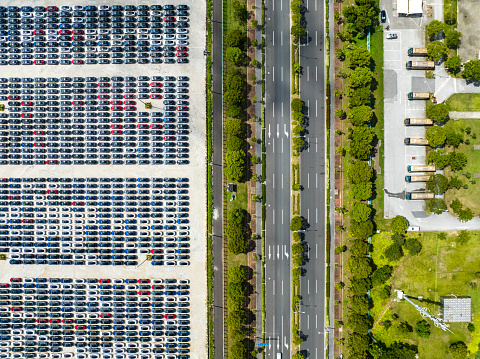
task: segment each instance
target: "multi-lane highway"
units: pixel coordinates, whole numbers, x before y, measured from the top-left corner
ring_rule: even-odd
[[[304,267],[305,272],[300,281],[300,289],[301,301],[298,309],[300,313],[300,330],[306,339],[301,345],[300,349],[311,359],[325,358],[325,226],[326,222],[325,175],[326,158],[325,93],[325,75],[324,26],[324,1],[316,0],[305,0],[307,31],[300,48],[300,63],[302,70],[300,81],[300,96],[307,108],[307,124],[305,138],[309,146],[300,154],[300,182],[304,188],[301,195],[300,213],[310,225],[303,234],[307,249],[306,263]]]
[[[267,196],[266,201],[266,252],[265,256],[266,266],[265,276],[266,288],[266,321],[265,326],[267,340],[270,344],[267,354],[267,358],[276,358],[277,353],[282,353],[284,358],[291,358],[291,296],[290,233],[289,226],[290,220],[291,184],[290,175],[291,169],[290,158],[291,154],[290,139],[290,105],[291,97],[290,4],[290,0],[274,0],[268,3],[265,13],[266,21],[266,117],[266,166],[267,170],[266,187]]]

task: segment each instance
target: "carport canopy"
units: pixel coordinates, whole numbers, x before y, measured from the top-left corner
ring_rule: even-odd
[[[413,14],[419,14],[423,13],[422,4],[422,0],[398,0],[397,5],[397,10],[398,14],[410,15]]]

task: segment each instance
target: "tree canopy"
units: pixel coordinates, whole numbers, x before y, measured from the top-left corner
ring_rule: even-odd
[[[443,127],[437,126],[433,126],[429,128],[428,128],[426,132],[426,137],[430,146],[434,147],[441,146],[445,143],[446,137],[446,131]]]
[[[445,104],[433,104],[435,105],[428,106],[426,110],[426,113],[427,117],[438,123],[440,122],[444,122],[447,117],[449,114],[449,107]]]
[[[448,54],[448,49],[446,44],[440,41],[434,41],[430,43],[429,43],[427,47],[427,54],[431,61],[438,61],[444,56]]]
[[[391,230],[396,234],[405,234],[406,230],[407,230],[409,225],[407,219],[402,216],[398,215],[393,218],[391,223],[390,226]]]
[[[372,119],[373,117],[373,112],[372,108],[366,105],[361,105],[363,106],[358,106],[351,109],[348,115],[350,122],[355,126],[368,124]]]
[[[450,30],[446,32],[446,46],[448,46],[448,48],[454,49],[458,48],[458,47],[460,43],[460,39],[462,35],[462,33],[456,30],[454,30],[450,29]]]
[[[350,81],[349,86],[353,88],[358,88],[367,87],[371,82],[373,78],[373,74],[371,70],[365,67],[357,67],[350,73],[349,77]]]
[[[373,222],[371,221],[358,222],[351,219],[350,222],[350,227],[349,232],[351,236],[360,239],[365,239],[369,237],[373,234]]]
[[[374,131],[366,125],[357,126],[349,130],[348,138],[350,139],[350,154],[355,158],[361,160],[366,160],[371,152],[372,150],[372,142],[375,137]]]
[[[462,75],[465,79],[469,81],[473,80],[477,81],[480,80],[480,60],[473,60],[466,62],[464,65],[464,69],[462,73]]]
[[[351,165],[347,173],[347,176],[350,182],[356,184],[363,182],[367,182],[371,180],[373,176],[373,167],[369,166],[367,162],[363,161],[357,161],[352,165]]]
[[[367,204],[359,202],[353,202],[351,208],[349,212],[350,217],[356,221],[360,222],[369,220],[370,218],[371,212],[372,210]]]
[[[347,261],[347,268],[350,272],[353,275],[360,278],[365,278],[369,276],[372,272],[372,268],[371,259],[370,259],[366,257],[356,257],[350,256]]]
[[[245,40],[246,40],[246,34],[242,31],[239,29],[233,29],[227,33],[225,40],[227,46],[230,47],[237,47],[243,49]]]
[[[239,137],[235,136],[229,136],[225,142],[227,151],[231,150],[232,151],[236,151],[241,150],[243,146],[243,142]]]
[[[467,347],[464,342],[458,342],[452,343],[449,348],[450,353],[454,359],[465,359],[469,354],[468,348]]]
[[[370,66],[371,58],[371,54],[367,49],[360,47],[358,47],[348,53],[348,59],[349,67],[353,69],[353,68],[360,67],[368,67]]]
[[[427,190],[428,190],[436,194],[443,194],[449,187],[449,181],[447,177],[441,174],[435,174],[428,179],[426,186]]]
[[[455,75],[459,73],[461,69],[462,62],[462,58],[458,55],[453,55],[455,56],[450,57],[446,60],[444,65],[448,72]]]
[[[361,183],[352,184],[351,189],[349,193],[350,196],[355,199],[360,201],[364,201],[367,200],[372,197],[372,194],[373,186],[371,182],[359,182]]]
[[[446,204],[444,200],[439,198],[432,198],[427,201],[426,206],[427,210],[436,214],[440,214],[447,210],[447,208]]]
[[[302,217],[298,216],[294,216],[291,220],[290,229],[292,231],[298,231],[303,228],[304,222]]]
[[[227,60],[228,60],[234,64],[237,65],[241,63],[243,59],[243,53],[241,49],[237,47],[228,47],[226,51],[226,56]]]
[[[436,20],[432,20],[426,27],[427,32],[429,37],[431,37],[436,36],[439,32],[444,30],[445,29],[445,25],[443,22]]]
[[[232,136],[240,136],[242,133],[242,121],[239,119],[233,118],[235,119],[230,119],[226,121],[225,125],[225,129],[226,133]]]

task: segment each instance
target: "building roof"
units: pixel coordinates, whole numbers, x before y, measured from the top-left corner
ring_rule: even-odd
[[[471,322],[471,297],[441,297],[441,301],[443,309],[443,318],[445,322]]]
[[[424,0],[398,0],[397,5],[397,13],[402,14],[410,15],[411,14],[419,14],[423,13],[422,2]]]

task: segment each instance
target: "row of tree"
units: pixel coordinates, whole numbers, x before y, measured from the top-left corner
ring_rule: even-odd
[[[231,210],[227,214],[227,224],[225,230],[225,234],[228,239],[227,249],[233,254],[237,255],[241,253],[245,253],[247,248],[246,233],[246,219],[247,214],[245,210],[240,208],[236,208]]]
[[[460,44],[460,38],[462,37],[462,33],[450,27],[446,24],[437,20],[432,20],[426,27],[428,35],[432,41],[427,46],[427,54],[430,59],[434,61],[439,61],[445,58],[445,67],[447,71],[455,75],[461,71],[462,65],[462,58],[458,55],[448,56],[449,49],[457,49]],[[444,39],[445,41],[440,41]]]
[[[225,145],[226,149],[225,158],[226,167],[224,171],[226,178],[232,181],[238,182],[242,180],[245,174],[245,160],[246,154],[244,150],[245,142],[243,138],[244,134],[242,120],[234,118],[226,121],[224,127],[225,131],[228,135]]]
[[[247,353],[244,341],[247,334],[246,327],[245,328],[247,316],[246,317],[245,299],[247,294],[246,275],[244,268],[239,266],[237,267],[229,268],[227,275],[227,304],[228,313],[226,321],[229,335],[234,342],[230,349],[230,358],[240,359],[244,359]]]

